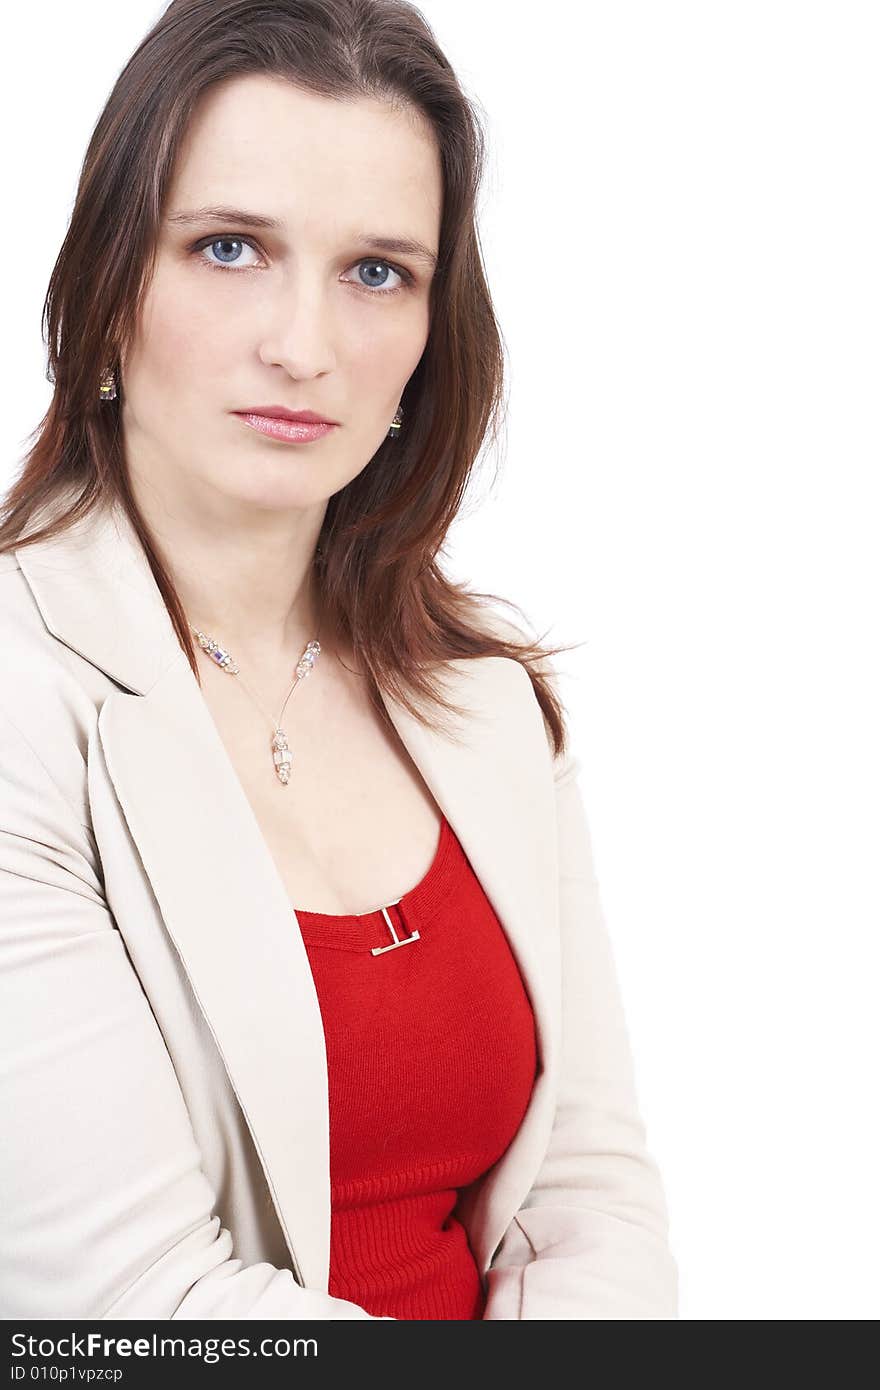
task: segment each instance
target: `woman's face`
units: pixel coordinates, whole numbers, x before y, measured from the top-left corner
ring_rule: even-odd
[[[442,204],[442,172],[430,128],[419,118],[368,100],[344,104],[304,93],[281,79],[247,75],[206,92],[181,147],[161,226],[156,265],[135,340],[121,362],[123,434],[128,467],[166,500],[222,511],[224,500],[266,508],[299,508],[322,516],[328,499],[362,470],[380,446],[427,341],[432,263],[414,250],[383,248],[380,238],[408,239],[437,255]],[[283,443],[256,432],[235,413],[261,404],[316,411],[339,424],[322,438],[310,443]],[[276,221],[273,227],[248,225],[233,209]]]

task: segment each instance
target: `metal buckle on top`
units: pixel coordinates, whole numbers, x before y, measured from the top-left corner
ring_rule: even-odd
[[[391,950],[419,939],[419,932],[415,931],[409,936],[405,938],[398,937],[393,923],[388,913],[387,908],[400,902],[402,898],[398,898],[380,909],[384,916],[394,941],[387,945],[371,948],[371,952],[374,956]]]

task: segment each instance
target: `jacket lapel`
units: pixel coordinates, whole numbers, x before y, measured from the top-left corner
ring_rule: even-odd
[[[116,509],[89,518],[50,542],[20,548],[16,555],[50,632],[117,682],[101,707],[97,728],[110,780],[184,970],[211,1029],[254,1141],[291,1256],[305,1286],[327,1289],[330,1238],[329,1115],[323,1027],[309,962],[283,882],[168,617],[145,556],[123,512]],[[393,725],[453,828],[502,925],[535,1009],[540,1069],[530,1106],[514,1141],[489,1174],[462,1194],[458,1211],[483,1274],[515,1211],[526,1196],[546,1150],[552,1121],[559,1010],[555,809],[543,723],[525,671],[515,662],[492,658],[451,662],[446,677],[451,698],[469,709],[453,740],[416,718],[390,696],[383,696]]]

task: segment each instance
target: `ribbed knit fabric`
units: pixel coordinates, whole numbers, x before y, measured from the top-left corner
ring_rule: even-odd
[[[486,1296],[465,1230],[454,1214],[459,1190],[484,1174],[505,1153],[526,1112],[536,1074],[537,1046],[530,1000],[503,930],[450,824],[443,816],[435,859],[422,881],[387,910],[399,939],[418,931],[419,939],[374,957],[370,948],[394,941],[381,909],[357,916],[296,911],[316,987],[324,1025],[329,1081],[331,1207],[330,1294],[357,1303],[373,1315],[407,1319],[482,1319]]]

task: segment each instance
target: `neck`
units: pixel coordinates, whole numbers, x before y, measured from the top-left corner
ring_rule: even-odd
[[[137,505],[172,576],[190,627],[197,628],[222,646],[242,668],[269,670],[295,666],[309,640],[325,640],[320,591],[313,558],[327,501],[308,509],[280,509],[258,508],[217,493],[194,495],[178,482],[172,494],[129,469],[131,487]]]

